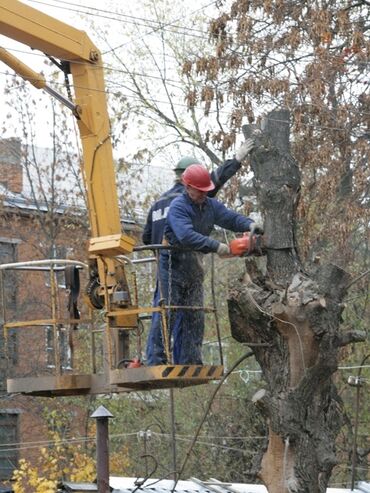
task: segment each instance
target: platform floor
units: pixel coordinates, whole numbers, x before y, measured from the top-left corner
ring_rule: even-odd
[[[76,395],[99,394],[115,393],[172,388],[180,388],[208,383],[213,380],[221,380],[223,373],[223,367],[211,365],[163,365],[159,366],[111,370],[107,378],[104,374],[64,374],[57,376],[52,375],[9,379],[7,381],[7,393],[19,393],[27,395],[51,397]]]

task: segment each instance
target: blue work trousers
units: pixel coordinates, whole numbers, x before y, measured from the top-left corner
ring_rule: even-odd
[[[159,300],[163,298],[165,305],[203,307],[203,270],[199,258],[199,254],[192,252],[165,252],[160,253],[156,288],[154,296],[153,305],[158,306]],[[172,309],[168,311],[167,317],[168,323],[168,336],[171,342],[174,364],[202,364],[202,357],[201,353],[204,331],[204,310],[197,310]],[[151,325],[147,342],[146,358],[149,366],[167,363],[164,349],[161,313],[155,312],[152,316]]]

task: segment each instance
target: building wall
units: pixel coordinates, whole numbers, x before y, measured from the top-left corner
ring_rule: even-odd
[[[50,439],[45,418],[52,415],[53,409],[58,409],[59,405],[57,399],[39,398],[6,393],[6,377],[25,377],[48,374],[54,372],[48,350],[47,327],[43,326],[36,327],[30,325],[21,328],[9,329],[6,346],[3,331],[0,338],[0,438],[10,444],[4,453],[0,451],[0,480],[16,466],[16,459],[24,458],[35,462],[39,455],[39,446],[33,442],[44,442]],[[1,298],[2,321],[8,322],[47,319],[52,318],[49,273],[28,271],[5,271],[3,278],[5,304]],[[34,211],[20,214],[16,211],[2,210],[0,214],[0,260],[1,264],[17,261],[27,261],[45,258],[44,251],[47,244],[47,234],[39,225]],[[68,404],[64,412],[71,417],[72,428],[66,431],[70,435],[80,435],[86,433],[82,417],[87,415],[85,410]],[[60,316],[67,318],[67,298],[66,289],[59,289],[58,300]],[[57,241],[60,249],[68,250],[70,244],[61,227],[61,234]],[[82,239],[85,233],[80,230],[77,236],[82,247],[86,244]],[[75,258],[81,258],[83,253],[74,248]],[[16,443],[22,444],[19,448]]]
[[[21,143],[20,139],[14,138],[8,139],[0,139],[0,183],[8,190],[15,193],[21,193],[23,190],[23,169],[21,164],[22,154]]]
[[[0,300],[0,443],[0,486],[16,467],[20,457],[37,463],[41,446],[46,446],[51,437],[50,432],[57,432],[61,438],[85,436],[86,432],[86,422],[89,418],[90,410],[86,399],[32,397],[6,393],[6,378],[34,377],[55,372],[52,329],[45,326],[36,326],[26,323],[25,327],[9,330],[6,345],[2,328],[4,323],[52,318],[52,306],[50,292],[50,276],[47,272],[21,271],[6,271],[3,277],[4,295]],[[88,233],[83,213],[69,218],[61,207],[51,212],[45,208],[24,200],[19,194],[23,188],[20,142],[15,138],[0,142],[0,175],[3,179],[2,196],[0,194],[0,264],[49,258],[69,258],[86,261]],[[84,345],[91,339],[81,325],[79,330],[63,329],[68,349],[61,348],[61,352],[68,358],[70,346],[74,347],[74,357],[72,363],[74,370],[86,373],[90,371],[88,351]],[[68,318],[67,306],[68,296],[64,287],[59,288],[56,302],[59,318]],[[135,235],[139,229],[130,221],[124,231]],[[80,300],[81,318],[88,318],[88,309]],[[81,274],[81,292],[86,284],[86,275]],[[57,284],[63,286],[63,276],[57,274]],[[65,366],[63,371],[71,371]],[[6,200],[11,195],[12,201]]]

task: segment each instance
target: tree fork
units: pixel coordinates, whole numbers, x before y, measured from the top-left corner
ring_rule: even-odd
[[[331,378],[338,365],[338,348],[343,344],[363,340],[361,333],[340,334],[339,329],[343,307],[342,301],[347,289],[349,276],[345,271],[334,265],[303,267],[297,249],[295,229],[296,210],[299,199],[301,178],[299,168],[289,151],[289,112],[285,110],[271,111],[260,127],[249,125],[243,128],[246,137],[255,136],[256,146],[251,157],[251,166],[254,173],[254,185],[260,209],[264,217],[267,254],[265,258],[246,258],[246,272],[231,283],[228,303],[232,335],[239,342],[250,344],[263,373],[267,388],[257,392],[252,399],[266,419],[268,430],[268,446],[260,458],[260,464],[253,467],[256,474],[264,482],[270,493],[313,493],[324,492],[335,464],[335,441],[341,426],[341,403]],[[268,348],[254,344],[269,344]]]

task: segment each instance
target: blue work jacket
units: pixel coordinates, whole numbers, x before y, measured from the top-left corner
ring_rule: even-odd
[[[190,198],[186,191],[181,195],[173,200],[169,209],[165,229],[165,236],[171,246],[180,246],[204,253],[216,252],[220,242],[217,240],[209,237],[215,225],[236,232],[244,232],[249,230],[253,220],[229,209],[216,199],[207,197],[204,203],[200,205],[195,204]]]
[[[177,197],[181,195],[185,190],[184,186],[181,182],[177,182],[174,186],[163,194],[152,206],[149,211],[143,233],[142,238],[143,243],[147,245],[154,244],[161,244],[164,236],[164,231],[166,219],[171,202]],[[208,197],[214,197],[220,189],[241,167],[241,163],[234,158],[226,161],[223,165],[219,166],[216,170],[211,173],[211,179],[215,186],[213,190],[208,193]]]

